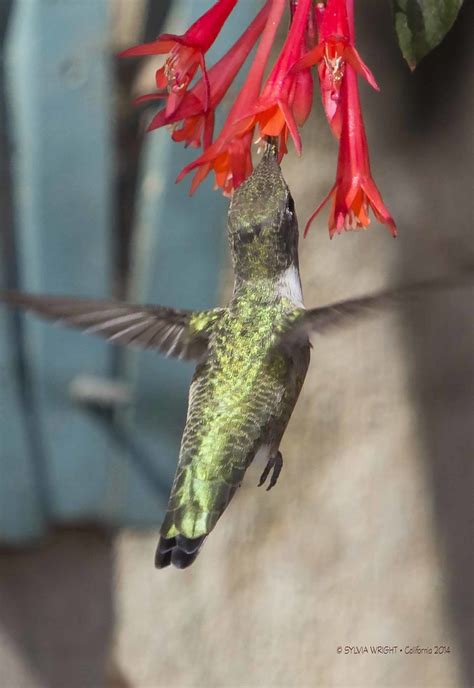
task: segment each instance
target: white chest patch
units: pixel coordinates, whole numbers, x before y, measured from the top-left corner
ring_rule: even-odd
[[[291,303],[300,308],[304,308],[301,284],[300,277],[298,271],[294,265],[292,265],[283,272],[280,277],[277,284],[278,294],[280,297],[288,299]]]

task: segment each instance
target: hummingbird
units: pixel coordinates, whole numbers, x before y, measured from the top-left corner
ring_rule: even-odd
[[[270,140],[259,163],[251,175],[234,191],[228,214],[228,235],[235,279],[232,296],[227,306],[201,311],[180,310],[158,305],[133,305],[116,301],[47,296],[0,290],[0,301],[43,317],[106,338],[113,343],[157,350],[165,355],[194,361],[196,365],[189,392],[188,409],[177,466],[155,556],[155,566],[160,569],[172,565],[182,570],[194,562],[206,537],[210,534],[241,484],[247,469],[258,454],[266,463],[258,485],[272,489],[277,482],[283,465],[280,444],[305,380],[310,360],[310,336],[341,327],[400,302],[411,300],[428,289],[459,286],[459,279],[435,280],[309,309],[304,308],[298,258],[298,226],[293,199],[281,172],[276,144]]]

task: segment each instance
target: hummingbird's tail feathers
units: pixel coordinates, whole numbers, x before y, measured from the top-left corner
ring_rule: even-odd
[[[330,331],[339,329],[389,310],[395,307],[419,303],[421,299],[429,295],[449,290],[470,286],[474,283],[474,270],[470,267],[464,271],[457,274],[387,290],[358,298],[333,303],[325,306],[307,310],[301,309],[293,311],[289,320],[287,328],[280,336],[279,345],[287,346],[296,342],[306,340],[312,334],[325,334]]]
[[[189,538],[182,535],[169,538],[161,536],[158,543],[155,558],[155,567],[159,569],[164,568],[172,564],[177,568],[182,569],[189,567],[195,560],[205,539],[205,535],[195,538]]]
[[[167,511],[162,525],[155,560],[155,567],[163,568],[171,564],[178,568],[185,568],[193,563],[205,539],[215,527],[219,519],[229,504],[245,472],[245,468],[240,470],[237,484],[231,485],[224,479],[204,480],[199,476],[194,478],[195,469],[199,471],[199,462],[193,462],[178,469],[172,489]]]
[[[11,291],[0,290],[0,301],[10,306],[31,312],[45,319],[103,337],[112,343],[158,350],[165,355],[191,360],[201,358],[206,352],[212,326],[220,316],[221,309],[199,312],[180,310],[158,306],[136,305],[115,301],[40,295]]]

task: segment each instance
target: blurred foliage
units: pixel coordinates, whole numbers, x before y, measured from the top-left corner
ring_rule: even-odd
[[[402,53],[412,71],[422,58],[426,56],[430,51],[440,43],[451,28],[462,5],[463,0],[394,0],[394,13],[395,27]]]

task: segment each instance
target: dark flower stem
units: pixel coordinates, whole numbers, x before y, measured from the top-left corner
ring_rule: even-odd
[[[289,0],[290,8],[290,12],[291,22],[293,19],[294,13],[295,13],[298,2],[298,0]]]

